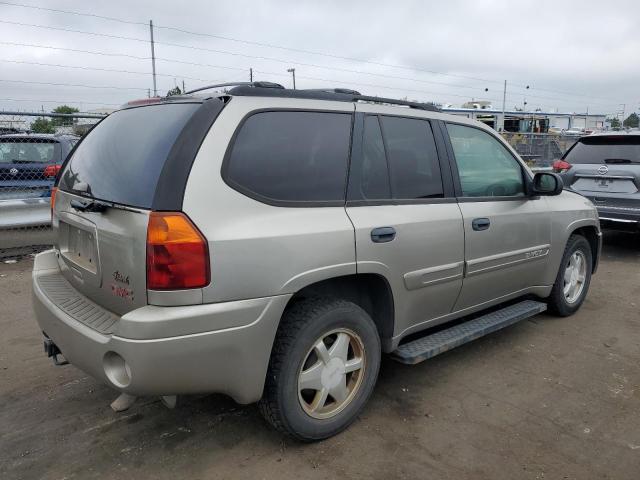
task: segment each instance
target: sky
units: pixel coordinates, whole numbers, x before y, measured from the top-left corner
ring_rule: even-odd
[[[495,108],[502,109],[504,84],[507,79],[505,108],[549,111],[615,114],[625,109],[626,114],[640,109],[640,2],[622,0],[614,2],[591,1],[563,2],[544,0],[351,1],[193,0],[186,2],[159,0],[89,2],[72,0],[0,1],[0,111],[49,111],[62,103],[74,106],[85,112],[116,107],[128,101],[153,94],[148,21],[153,19],[158,95],[183,82],[187,89],[228,81],[249,81],[249,67],[254,69],[254,80],[268,80],[292,87],[290,68],[295,68],[297,88],[352,88],[364,94],[425,101],[457,106],[469,100],[489,100]]]

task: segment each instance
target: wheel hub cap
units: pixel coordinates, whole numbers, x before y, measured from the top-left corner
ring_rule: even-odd
[[[587,270],[587,263],[586,258],[583,252],[579,250],[571,255],[566,266],[564,276],[563,292],[567,303],[571,304],[576,302],[580,297],[584,289]]]
[[[339,413],[354,399],[362,384],[366,361],[363,343],[359,336],[353,331],[346,329],[336,329],[324,335],[316,341],[305,357],[298,375],[298,396],[300,404],[305,412],[311,417],[321,419],[329,418]]]

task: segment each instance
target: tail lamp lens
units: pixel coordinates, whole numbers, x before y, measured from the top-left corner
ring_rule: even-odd
[[[59,172],[61,168],[61,165],[49,165],[45,167],[43,174],[46,177],[56,177]]]
[[[206,240],[185,214],[178,212],[151,212],[149,219],[147,237],[147,288],[154,290],[168,290],[198,288],[208,285],[210,281],[209,254]]]
[[[559,173],[563,173],[569,170],[572,166],[571,164],[565,161],[561,160],[557,160],[552,164],[554,172]]]
[[[55,207],[55,203],[57,191],[58,190],[57,187],[53,187],[51,188],[50,197],[50,204],[51,216],[53,219],[53,212]]]

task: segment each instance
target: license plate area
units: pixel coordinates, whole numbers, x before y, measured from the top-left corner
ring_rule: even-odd
[[[90,232],[71,225],[66,226],[68,230],[67,249],[63,253],[65,257],[76,265],[94,274],[97,274],[97,252],[96,241],[94,232]]]

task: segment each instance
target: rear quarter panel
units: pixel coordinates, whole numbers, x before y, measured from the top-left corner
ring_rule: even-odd
[[[240,121],[252,110],[265,109],[291,109],[330,110],[353,113],[353,105],[342,102],[307,101],[273,98],[234,97],[221,113],[208,134],[196,158],[188,181],[182,209],[194,222],[208,240],[211,263],[211,284],[203,289],[203,299],[205,303],[261,297],[295,292],[308,284],[328,278],[356,273],[354,234],[353,227],[343,207],[322,207],[296,208],[267,205],[243,195],[226,184],[221,175],[221,168],[228,145]]]

